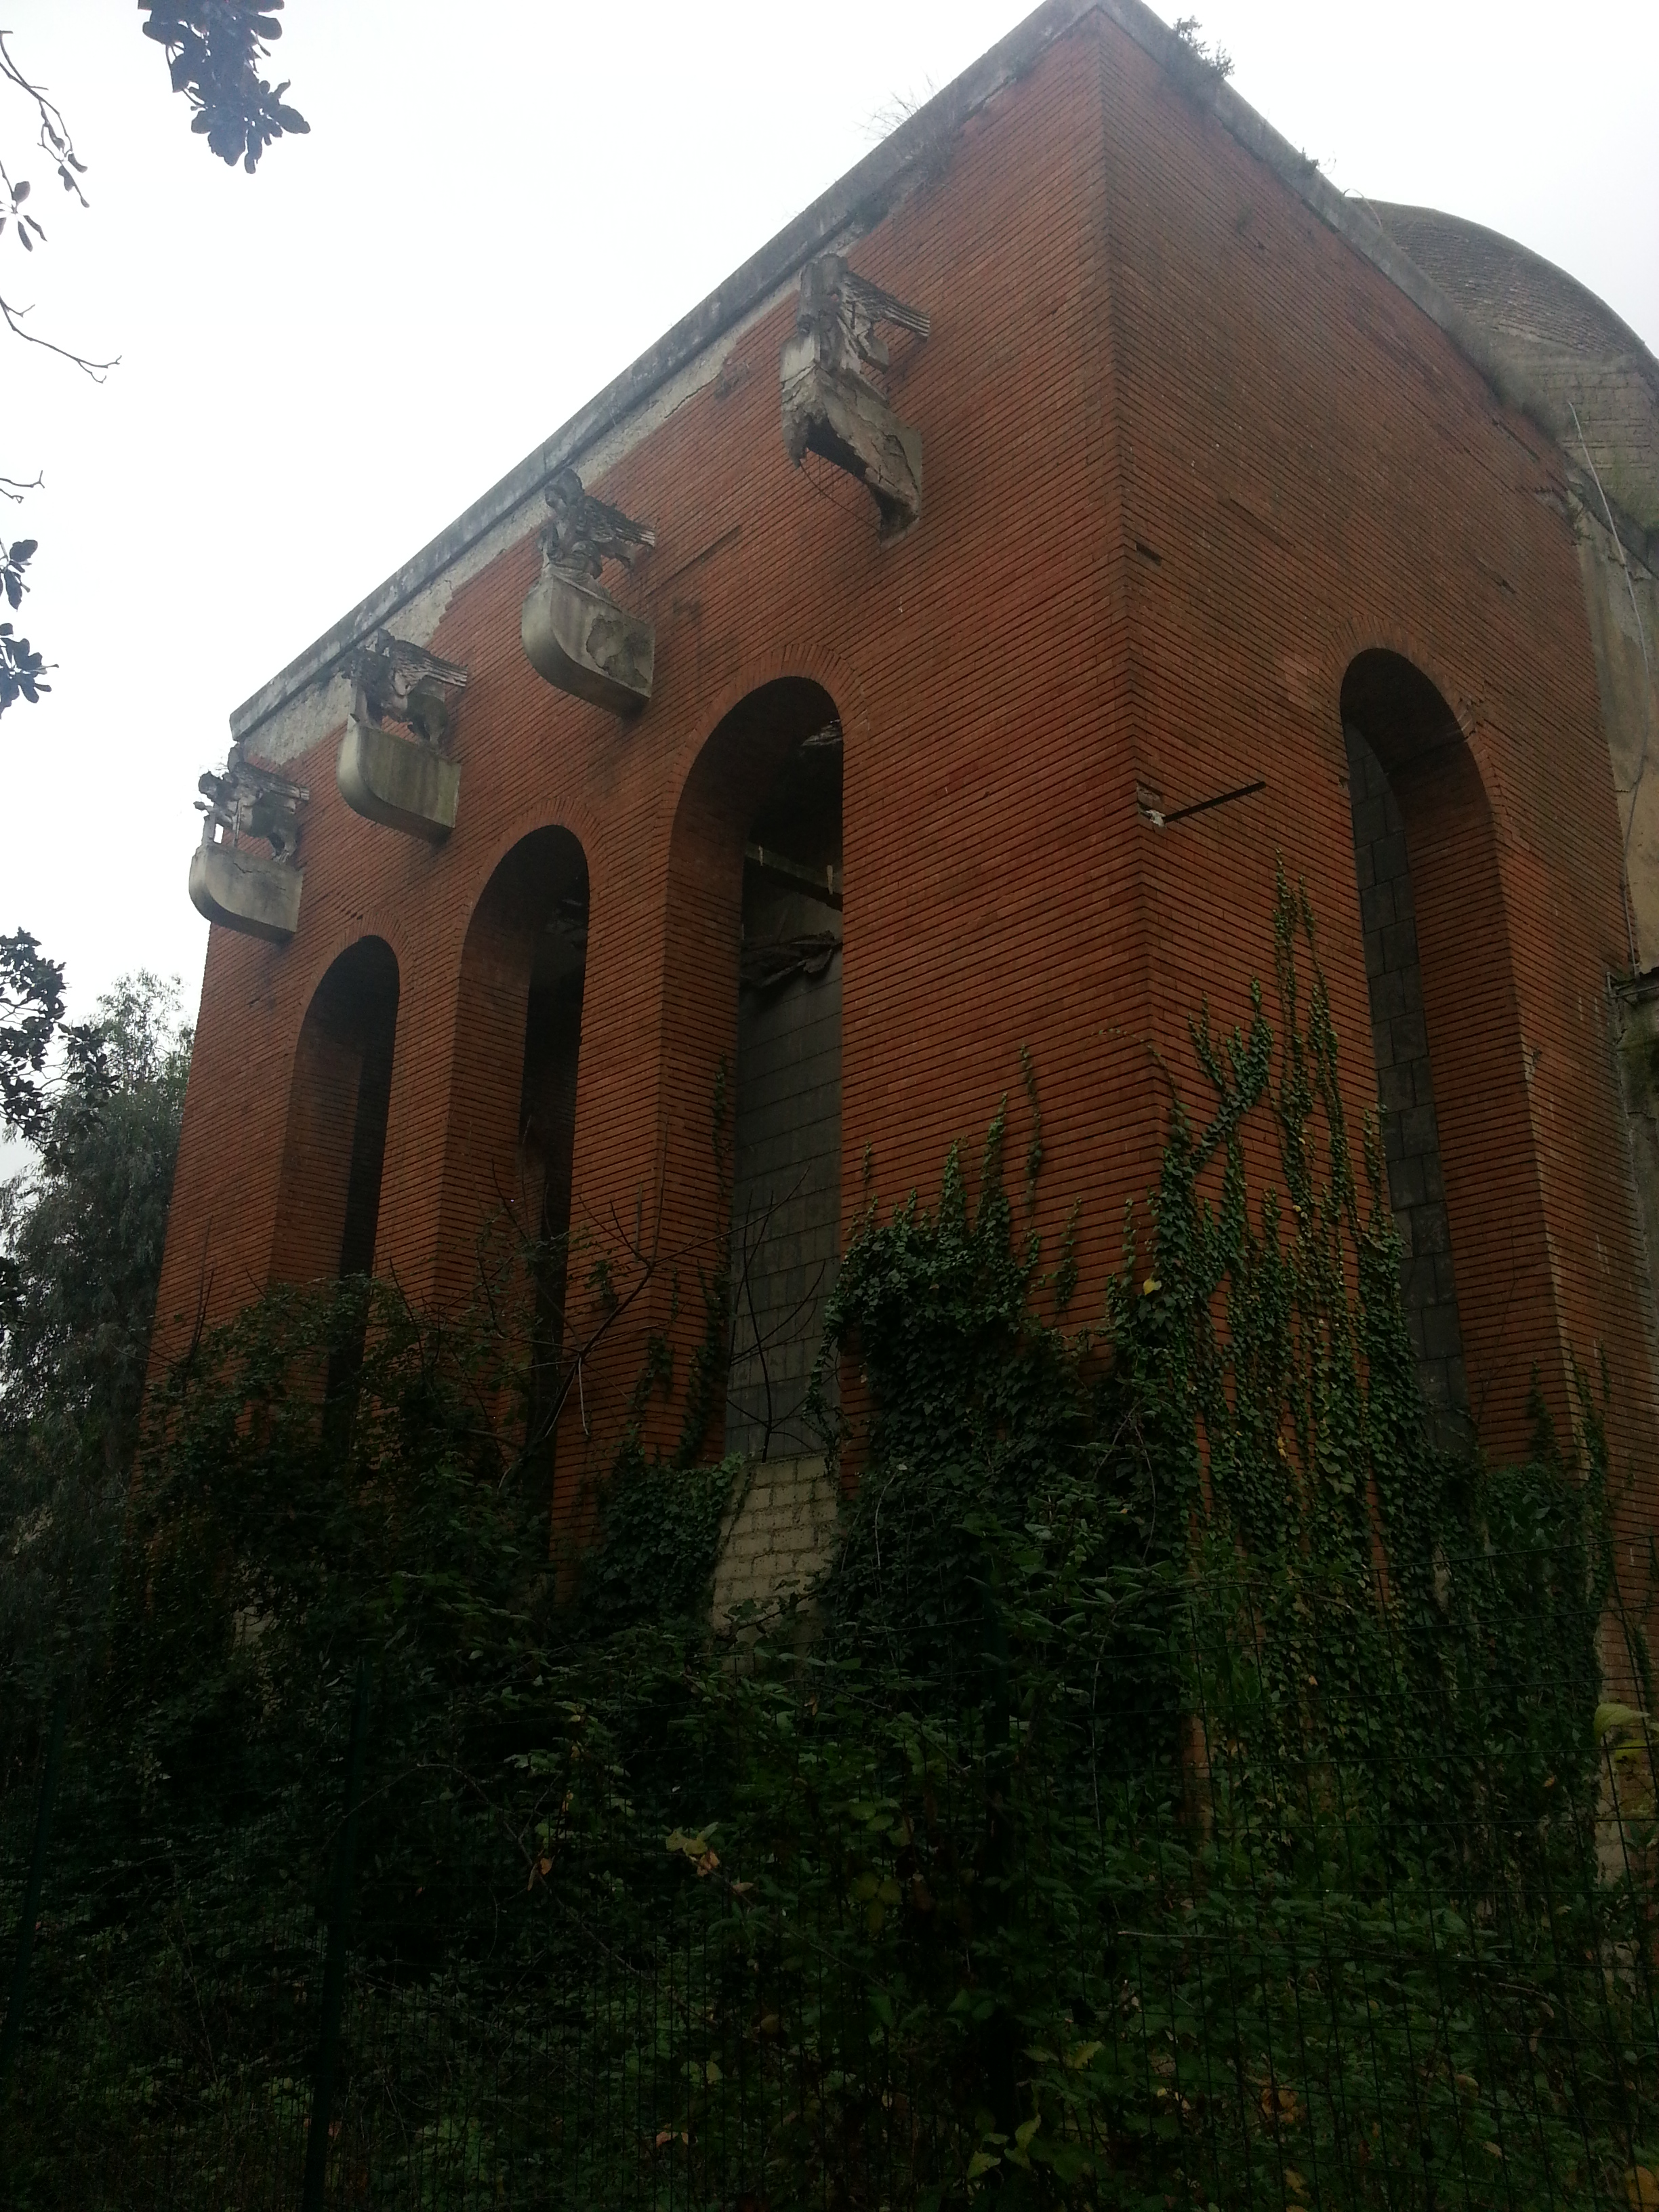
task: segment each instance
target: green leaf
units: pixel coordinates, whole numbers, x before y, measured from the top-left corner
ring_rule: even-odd
[[[1621,1703],[1608,1701],[1596,1705],[1593,1722],[1593,1735],[1599,1745],[1612,1729],[1641,1726],[1647,1716]]]

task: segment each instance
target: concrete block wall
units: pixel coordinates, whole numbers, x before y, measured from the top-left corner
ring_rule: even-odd
[[[726,1628],[746,1604],[763,1613],[793,1595],[805,1595],[833,1559],[839,1501],[837,1486],[821,1455],[756,1462],[738,1484],[722,1523],[714,1588],[714,1621],[717,1631]]]

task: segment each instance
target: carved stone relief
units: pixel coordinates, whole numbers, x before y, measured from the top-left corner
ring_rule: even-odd
[[[304,872],[296,864],[301,809],[309,799],[309,790],[246,757],[240,744],[232,744],[223,774],[204,774],[198,781],[204,820],[202,842],[191,856],[188,890],[193,905],[211,922],[271,942],[286,943],[297,929]],[[247,848],[246,840],[264,840],[270,856]]]
[[[361,648],[350,665],[355,698],[337,763],[337,783],[349,807],[366,818],[435,843],[448,835],[455,822],[461,770],[443,750],[452,726],[454,702],[469,680],[466,669],[380,630]],[[404,738],[385,726],[388,720],[404,725],[413,735]]]
[[[622,715],[639,712],[650,699],[654,669],[654,628],[617,606],[599,582],[606,560],[630,568],[641,552],[655,545],[654,532],[585,493],[575,471],[566,468],[546,488],[550,520],[541,534],[542,572],[524,603],[520,633],[525,652],[538,672],[555,687]]]

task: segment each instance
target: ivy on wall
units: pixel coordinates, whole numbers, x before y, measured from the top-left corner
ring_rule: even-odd
[[[862,1217],[831,1297],[824,1357],[860,1362],[873,1407],[866,1464],[805,1635],[794,1609],[735,1646],[711,1634],[708,1583],[735,1469],[619,1460],[574,1589],[554,1578],[540,1501],[511,1442],[511,1335],[437,1330],[369,1285],[326,1302],[275,1295],[193,1353],[158,1399],[131,1503],[112,1631],[61,1831],[64,1940],[52,1945],[35,2062],[58,2082],[54,2102],[13,2097],[7,2155],[50,2203],[52,2147],[29,2115],[76,2106],[112,2142],[221,2155],[228,2082],[302,2076],[307,2014],[267,2005],[273,1940],[247,1898],[303,1916],[320,1897],[337,1808],[346,1680],[365,1655],[375,1685],[354,1944],[365,1994],[345,2132],[385,2202],[507,2185],[528,2202],[1144,2205],[1638,2203],[1659,2168],[1651,1735],[1641,1710],[1606,1698],[1603,1658],[1645,1690],[1645,1651],[1613,1579],[1601,1409],[1585,1386],[1572,1437],[1540,1431],[1524,1468],[1438,1455],[1425,1437],[1375,1130],[1353,1164],[1311,914],[1280,882],[1273,988],[1237,1031],[1194,1024],[1206,1110],[1175,1107],[1158,1188],[1136,1217],[1098,1325],[1067,1332],[1073,1213],[1052,1267],[1031,1230],[1042,1146],[1030,1066],[1023,1203],[1006,1195],[1000,1112],[972,1176],[952,1152],[936,1200]],[[366,1346],[349,1418],[321,1400],[331,1343],[343,1329]]]

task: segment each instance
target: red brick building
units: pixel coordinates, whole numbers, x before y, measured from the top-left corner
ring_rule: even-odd
[[[612,386],[232,718],[246,786],[304,787],[284,879],[245,893],[258,935],[213,927],[161,1297],[157,1357],[264,1284],[374,1266],[418,1299],[465,1301],[493,1223],[613,1255],[636,1233],[658,1266],[591,1356],[562,1418],[559,1472],[607,1465],[651,1331],[672,1343],[675,1382],[647,1401],[647,1439],[674,1443],[707,1317],[693,1279],[732,1230],[740,1310],[726,1439],[775,1455],[790,1449],[805,1340],[845,1229],[867,1200],[933,1192],[951,1138],[976,1142],[1029,1050],[1045,1115],[1039,1224],[1053,1237],[1079,1200],[1079,1316],[1120,1261],[1124,1207],[1153,1181],[1168,1114],[1164,1066],[1198,1094],[1186,1021],[1202,1000],[1231,1021],[1270,967],[1275,855],[1306,882],[1320,925],[1353,1123],[1382,1092],[1425,1389],[1497,1456],[1523,1448],[1529,1370],[1566,1419],[1571,1358],[1607,1359],[1632,1528],[1654,1522],[1655,1364],[1608,984],[1631,968],[1616,797],[1561,452],[1460,337],[1436,288],[1136,0],[1052,0],[746,264]],[[860,483],[830,395],[798,465],[780,434],[780,359],[806,316],[804,270],[842,331],[887,340],[865,425],[887,458]],[[527,658],[548,486],[574,468],[589,499],[574,546],[549,539],[557,587],[621,625],[626,715],[567,688],[605,659],[603,641],[550,682]],[[422,739],[418,713],[347,672],[380,631],[453,665]],[[361,746],[424,744],[418,802],[399,814]],[[592,577],[622,517],[647,524],[655,543]],[[586,1259],[546,1296],[581,1331]]]

